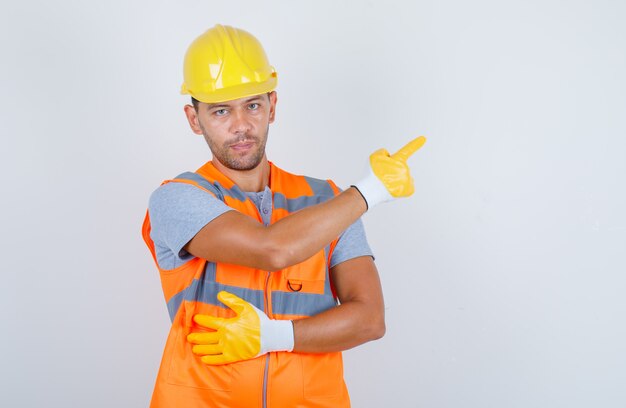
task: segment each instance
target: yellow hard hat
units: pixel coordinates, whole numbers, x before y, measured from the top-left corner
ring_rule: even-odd
[[[201,102],[210,103],[222,102],[269,92],[275,89],[277,84],[277,74],[269,62],[261,44],[254,36],[243,30],[218,24],[195,39],[189,47],[184,60],[184,82],[181,88],[181,94],[188,94]]]

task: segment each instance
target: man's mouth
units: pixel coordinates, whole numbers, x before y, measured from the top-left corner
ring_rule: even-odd
[[[230,146],[231,149],[238,151],[242,151],[247,150],[253,147],[255,143],[254,141],[245,141],[243,142],[238,142],[231,145]]]

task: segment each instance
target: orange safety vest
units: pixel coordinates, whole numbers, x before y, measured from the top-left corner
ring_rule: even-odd
[[[224,317],[233,317],[235,313],[217,300],[216,295],[221,290],[229,291],[253,304],[273,319],[298,319],[315,315],[338,305],[331,283],[329,265],[336,240],[305,261],[282,270],[273,272],[236,265],[209,262],[197,257],[172,270],[159,269],[163,289],[172,324],[165,348],[151,402],[151,408],[203,408],[207,407],[270,408],[303,407],[335,408],[350,407],[350,402],[343,376],[342,356],[340,352],[322,353],[272,352],[254,359],[218,366],[204,365],[192,351],[192,346],[185,338],[191,332],[203,331],[191,318],[198,313]],[[287,173],[270,163],[270,187],[273,198],[273,207],[270,224],[300,209],[322,202],[335,196],[339,191],[332,181],[324,181]],[[229,206],[261,222],[262,218],[255,205],[240,188],[208,162],[194,173],[185,173],[168,182],[189,183],[212,194]],[[156,262],[154,245],[151,239],[149,214],[146,215],[142,230],[143,236]]]

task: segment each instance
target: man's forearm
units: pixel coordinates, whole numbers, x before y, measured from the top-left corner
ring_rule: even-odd
[[[377,270],[371,256],[360,256],[340,263],[331,269],[333,284],[341,305],[311,317],[293,320],[293,324],[285,320],[272,320],[263,312],[237,296],[224,292],[218,293],[218,299],[235,311],[237,317],[226,319],[205,315],[194,315],[194,322],[212,331],[192,332],[186,339],[195,345],[192,350],[207,364],[220,364],[248,359],[272,351],[290,351],[312,353],[334,352],[348,349],[383,336],[385,331],[383,294]]]
[[[193,255],[210,261],[234,264],[272,271],[279,270],[306,260],[338,236],[370,208],[378,203],[412,195],[414,188],[406,159],[423,145],[425,139],[419,136],[393,155],[382,149],[370,155],[370,172],[362,181],[356,184],[359,188],[351,187],[332,199],[320,204],[303,209],[288,216],[269,226],[265,226],[250,218],[236,211],[229,211],[211,221],[198,232],[184,248]]]
[[[186,250],[192,254],[210,261],[235,264],[272,271],[279,270],[306,260],[337,237],[366,211],[366,203],[358,191],[351,187],[332,199],[320,204],[303,209],[288,216],[269,226],[265,226],[250,217],[235,211],[230,211],[218,217],[204,226],[187,245]]]
[[[372,340],[380,339],[385,334],[384,311],[377,311],[373,312],[370,306],[364,303],[356,301],[346,303],[315,316],[293,321],[294,327],[294,352],[320,353],[325,352],[333,352],[346,350]]]
[[[293,321],[294,325],[294,351],[303,352],[329,352],[345,350],[381,337],[385,334],[384,301],[380,281],[376,267],[370,256],[362,256],[340,263],[332,268],[331,275],[336,292],[342,304],[336,307],[314,316]]]

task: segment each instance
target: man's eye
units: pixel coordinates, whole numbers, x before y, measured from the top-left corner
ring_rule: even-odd
[[[251,103],[248,108],[251,110],[255,110],[259,108],[259,104],[257,103]]]
[[[226,114],[227,114],[227,110],[225,109],[220,109],[218,110],[217,110],[213,113],[217,116],[222,116]]]

